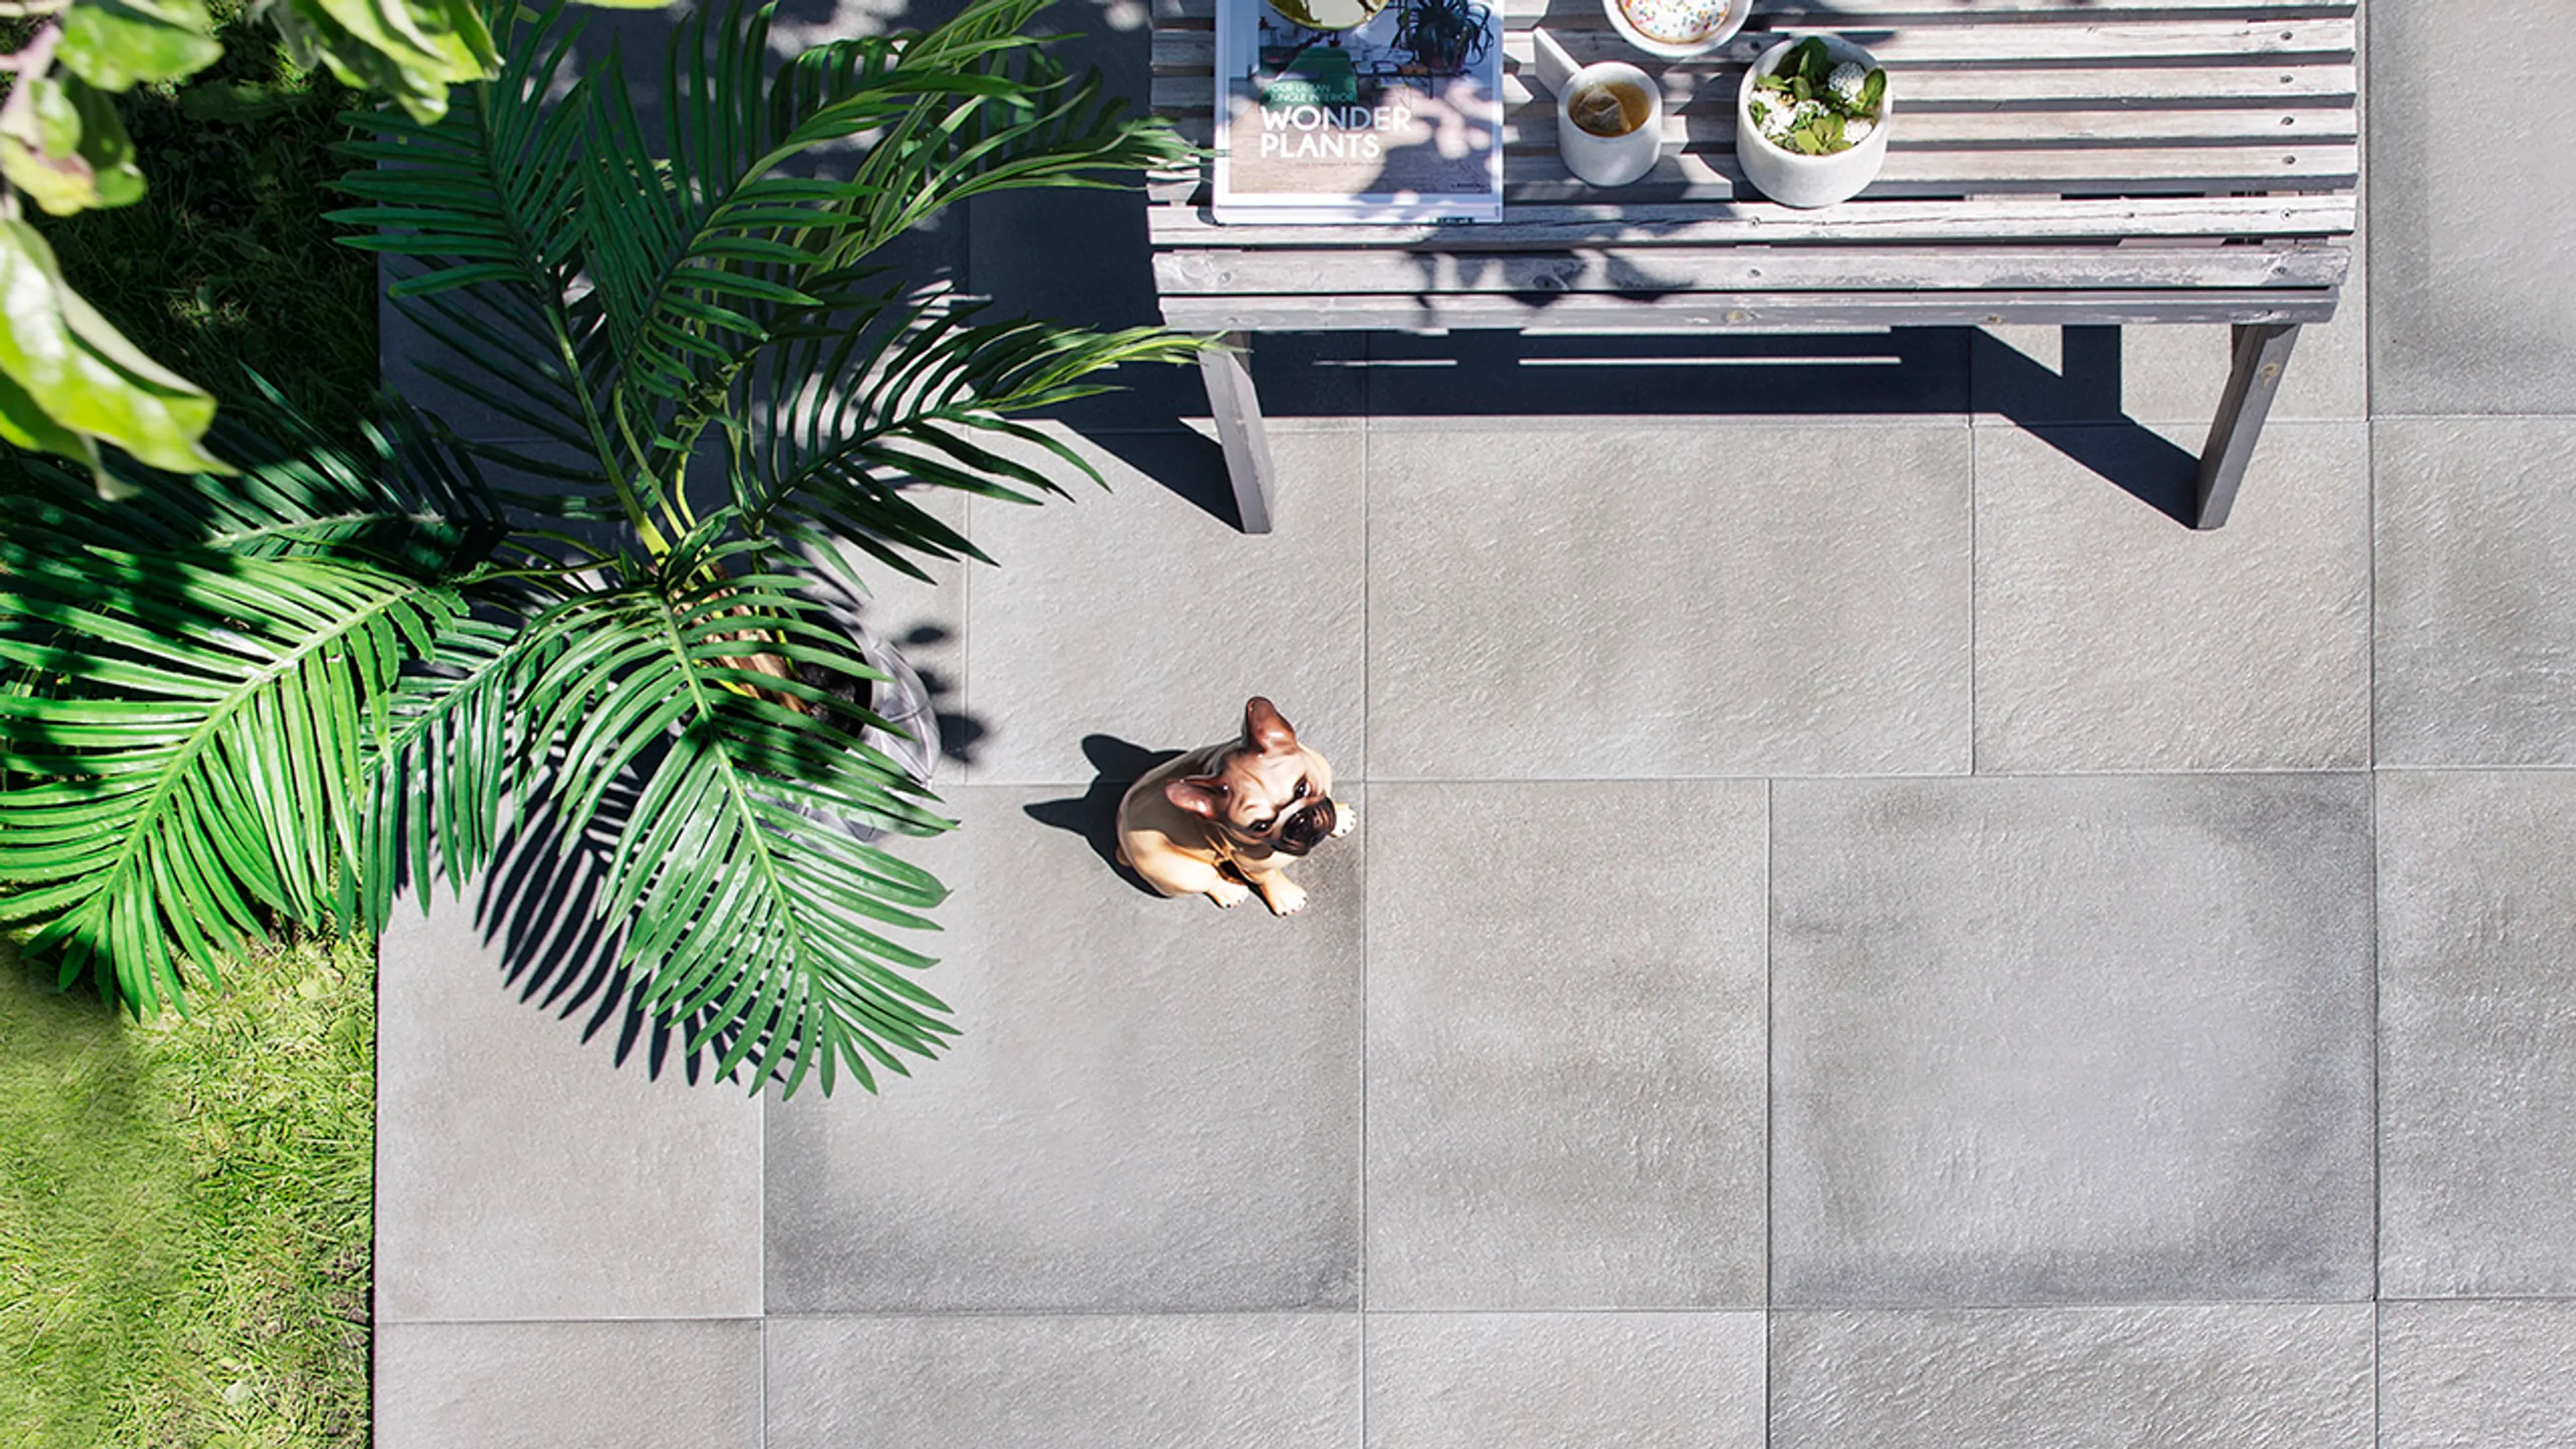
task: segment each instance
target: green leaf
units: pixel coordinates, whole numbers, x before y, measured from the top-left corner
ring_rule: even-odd
[[[0,172],[53,215],[70,215],[83,210],[124,205],[140,199],[144,191],[144,178],[135,161],[133,144],[109,96],[74,76],[45,75],[26,80],[0,109]]]
[[[1873,68],[1867,74],[1860,90],[1858,103],[1862,114],[1872,118],[1876,117],[1886,89],[1887,79],[1885,71],[1880,68]]]
[[[65,284],[51,248],[33,226],[21,221],[0,221],[0,354],[0,368],[52,428],[111,443],[150,465],[174,471],[228,472],[230,467],[204,450],[200,442],[214,414],[212,397],[144,356]],[[24,414],[13,414],[15,427],[44,447],[44,428]]]
[[[1799,43],[1791,58],[1795,62],[1799,75],[1810,87],[1823,89],[1834,66],[1824,42],[1820,37],[1810,36]]]
[[[370,730],[410,653],[404,639],[427,637],[462,610],[454,591],[348,561],[65,548],[44,535],[17,531],[0,544],[0,659],[16,667],[16,682],[0,687],[0,766],[17,786],[0,796],[0,918],[33,924],[30,949],[57,957],[66,978],[93,970],[106,993],[137,1013],[183,1004],[188,977],[211,973],[206,956],[259,931],[263,909],[320,927],[360,849],[360,770]]]
[[[499,60],[491,35],[477,7],[463,0],[282,0],[270,10],[291,51],[307,65],[319,61],[347,86],[385,92],[418,122],[434,122],[446,112],[451,85],[485,79],[497,69]]]
[[[55,58],[87,83],[108,91],[124,91],[135,84],[178,82],[211,64],[223,54],[220,44],[211,38],[214,24],[202,0],[81,0],[61,17],[61,39]]]

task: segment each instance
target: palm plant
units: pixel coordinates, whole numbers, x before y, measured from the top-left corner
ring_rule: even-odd
[[[948,204],[998,188],[1105,184],[1189,154],[1167,127],[1126,115],[1091,76],[1070,76],[1024,28],[1045,0],[982,0],[930,32],[833,42],[774,62],[766,12],[704,14],[677,27],[664,68],[669,118],[653,143],[614,59],[577,52],[581,26],[560,7],[532,15],[502,0],[489,13],[505,62],[435,120],[369,115],[347,219],[407,273],[393,289],[446,350],[435,374],[549,441],[522,451],[470,445],[396,402],[361,451],[336,450],[270,400],[214,433],[238,474],[181,476],[111,459],[132,501],[104,505],[87,481],[29,459],[0,527],[0,914],[32,927],[31,944],[135,1011],[179,1006],[218,953],[282,923],[383,925],[401,887],[460,886],[488,864],[505,827],[544,801],[564,836],[601,843],[600,911],[619,925],[649,1008],[761,1084],[901,1072],[956,1031],[914,973],[931,962],[893,934],[923,927],[944,889],[873,839],[946,829],[928,788],[858,736],[885,721],[823,685],[879,678],[826,605],[846,544],[889,569],[981,554],[913,501],[923,485],[1031,503],[1090,466],[1025,416],[1100,389],[1106,368],[1187,358],[1198,344],[1156,329],[1098,332],[992,317],[872,263],[882,247]],[[507,488],[485,477],[495,459],[523,477]]]

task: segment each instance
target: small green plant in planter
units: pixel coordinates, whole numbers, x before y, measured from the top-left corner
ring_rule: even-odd
[[[1407,50],[1425,75],[1436,76],[1458,75],[1482,57],[1491,42],[1489,9],[1475,0],[1405,0],[1396,20],[1396,44]]]
[[[1795,45],[1773,70],[1756,76],[1748,104],[1761,136],[1782,147],[1809,156],[1833,155],[1862,143],[1881,120],[1880,109],[1888,81],[1884,70],[1850,61],[1835,61],[1822,38],[1811,36]]]
[[[977,553],[906,491],[923,485],[1033,503],[1090,466],[1022,416],[1102,389],[1097,374],[1126,362],[1187,360],[1200,344],[1153,328],[1103,332],[987,317],[882,269],[879,249],[952,202],[1009,187],[1113,184],[1190,154],[1178,136],[1066,73],[1024,29],[1045,0],[980,0],[936,30],[834,42],[772,64],[766,11],[707,10],[677,26],[667,63],[669,130],[649,144],[613,54],[570,65],[578,21],[500,1],[485,14],[506,58],[435,119],[378,111],[345,188],[369,204],[340,216],[412,271],[394,290],[446,352],[428,370],[547,441],[527,453],[467,445],[396,404],[363,449],[335,448],[272,397],[220,436],[238,475],[177,474],[110,457],[129,503],[103,504],[85,479],[29,458],[0,511],[0,921],[32,926],[29,948],[136,1012],[182,1004],[215,955],[282,923],[383,925],[400,886],[461,885],[488,865],[514,812],[548,801],[560,839],[594,844],[603,863],[596,898],[656,1013],[760,1085],[904,1071],[956,1031],[914,974],[930,960],[899,941],[945,894],[930,876],[861,835],[945,830],[928,789],[860,736],[887,721],[814,681],[880,679],[831,607],[843,542],[894,570]],[[529,480],[503,489],[483,473],[496,460]]]

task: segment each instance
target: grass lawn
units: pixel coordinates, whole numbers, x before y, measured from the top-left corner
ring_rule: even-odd
[[[0,943],[0,1442],[23,1449],[359,1447],[367,1444],[373,1124],[373,953],[361,943],[297,943],[223,969],[229,992],[200,999],[188,1021],[169,1014],[139,1025],[109,1012],[89,993],[56,994]]]
[[[13,1449],[315,1449],[365,1446],[369,1438],[373,1116],[373,951],[366,943],[306,941],[222,968],[229,990],[196,999],[192,1016],[135,1023],[108,1013],[85,988],[57,996],[0,940],[0,1444]],[[241,366],[255,367],[333,436],[352,437],[378,379],[374,264],[335,243],[320,213],[345,201],[322,188],[343,166],[326,148],[343,137],[348,92],[285,61],[270,25],[241,21],[242,0],[215,0],[226,57],[184,88],[147,87],[118,98],[150,187],[137,205],[63,219],[38,217],[74,285],[149,354],[225,398],[242,393]],[[0,50],[15,49],[35,21],[0,21]]]

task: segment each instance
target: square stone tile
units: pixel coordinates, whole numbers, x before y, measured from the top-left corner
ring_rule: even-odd
[[[2381,1291],[2402,1297],[2576,1294],[2576,900],[2566,887],[2576,863],[2576,774],[2525,772],[2386,772],[2379,778],[2380,920]]]
[[[1763,1301],[1765,786],[1755,781],[1377,786],[1365,821],[1378,871],[1369,918],[1368,1300],[1372,1308],[1542,1308],[1752,1306]]]
[[[934,1445],[981,1449],[1177,1449],[1181,1446],[1261,1446],[1265,1449],[1350,1449],[1360,1438],[1360,1317],[1352,1314],[775,1318],[769,1324],[767,1449],[923,1449]]]
[[[1230,495],[1214,512],[1157,484],[1147,472],[1181,451],[1214,453],[1214,445],[1193,436],[1119,440],[1142,465],[1077,441],[1101,462],[1114,491],[1069,478],[1075,498],[1031,510],[978,500],[970,510],[976,540],[1000,567],[978,570],[969,604],[969,688],[977,716],[988,729],[969,777],[976,784],[1075,784],[1094,774],[1080,742],[1103,733],[1145,750],[1187,750],[1235,734],[1248,696],[1266,694],[1341,777],[1362,777],[1365,620],[1363,438],[1358,432],[1273,434],[1272,443],[1283,476],[1271,535],[1247,536],[1233,526]]]
[[[442,898],[426,920],[405,902],[380,940],[375,1307],[381,1325],[415,1320],[742,1316],[760,1312],[761,1104],[741,1083],[712,1081],[659,1032],[626,1042],[614,984],[587,995],[571,973],[526,971],[505,981],[503,946],[476,923],[476,907]]]
[[[2576,171],[2553,146],[2503,143],[2478,107],[2458,104],[2459,57],[2472,57],[2483,89],[2516,96],[2513,125],[2518,135],[2557,134],[2576,122],[2576,94],[2563,81],[2576,62],[2576,31],[2542,20],[2551,10],[2481,0],[2419,0],[2367,5],[2371,240],[2374,289],[2370,322],[2374,413],[2576,413],[2576,295],[2564,283],[2576,260]]]
[[[374,1344],[374,1443],[378,1449],[681,1449],[685,1446],[757,1445],[762,1421],[762,1324],[755,1320],[379,1324]]]
[[[937,914],[946,934],[925,947],[944,959],[923,981],[953,1007],[964,1034],[946,1056],[888,1084],[881,1099],[854,1092],[771,1104],[767,1159],[767,1300],[770,1313],[902,1310],[1209,1310],[1355,1307],[1358,1303],[1363,877],[1370,808],[1362,799],[1358,833],[1321,848],[1295,872],[1314,898],[1297,917],[1152,896],[1118,876],[1081,833],[1040,822],[1050,791],[969,786],[943,792],[962,828],[905,850],[955,892]]]
[[[2373,1449],[2373,1343],[2370,1305],[2237,1305],[1917,1312],[1782,1312],[1771,1317],[1771,1449],[2038,1449],[2042,1446],[2117,1446],[2121,1449],[2197,1449],[2224,1444],[2283,1449]]]
[[[2376,707],[2378,759],[2385,765],[2576,764],[2576,551],[2576,420],[2426,419],[2381,421],[2373,426],[2376,498]]]
[[[2366,767],[2370,758],[2370,462],[2364,424],[2274,424],[2267,431],[2230,522],[2218,531],[2189,530],[2122,491],[2059,448],[2064,431],[1977,430],[1977,508],[1976,764],[1981,771]]]
[[[2274,775],[1779,783],[1773,795],[1773,1302],[1798,1305],[1931,1306],[2271,1298],[2366,1299],[2372,1291],[2371,833],[2366,777]]]
[[[1659,1449],[1680,1444],[1717,1449],[1762,1449],[1765,1444],[1765,1326],[1760,1312],[1472,1314],[1372,1313],[1366,1327],[1367,1443],[1374,1449],[1492,1449],[1496,1446],[1578,1445],[1588,1449]]]
[[[2389,1302],[2380,1309],[2380,1449],[2561,1449],[2576,1422],[2576,1378],[2567,1368],[2576,1357],[2576,1302],[2490,1303]]]
[[[1374,426],[1370,432],[1369,699],[1373,779],[1613,778],[1666,775],[1965,772],[1969,753],[1971,518],[1966,428],[1766,424],[1684,429],[1635,424],[1577,426],[1513,421],[1472,430]]]

